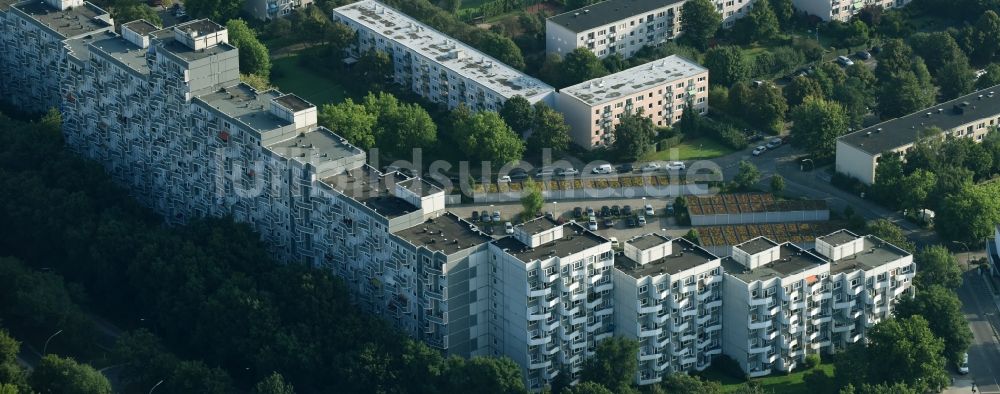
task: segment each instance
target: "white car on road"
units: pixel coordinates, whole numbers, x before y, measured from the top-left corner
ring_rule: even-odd
[[[651,204],[647,204],[646,206],[645,204],[645,215],[650,216],[654,216],[654,209]]]
[[[666,164],[665,169],[669,171],[677,170],[678,171],[682,171],[686,170],[686,166],[683,162],[677,161],[673,161],[675,162],[670,162]]]
[[[580,173],[577,169],[570,167],[572,168],[561,169],[557,169],[556,171],[556,175],[565,177],[577,175]]]
[[[598,229],[598,225],[595,217],[592,216],[588,221],[588,229],[591,231],[595,231]]]
[[[592,173],[597,174],[610,174],[614,172],[614,168],[609,164],[603,164],[593,168]]]
[[[767,149],[765,146],[758,146],[752,151],[752,155],[755,156],[759,156],[764,153]]]
[[[643,172],[654,172],[659,171],[661,167],[658,163],[652,162],[643,165],[640,169]]]
[[[505,233],[508,234],[513,234],[514,232],[513,227],[511,222],[506,222],[505,225]]]

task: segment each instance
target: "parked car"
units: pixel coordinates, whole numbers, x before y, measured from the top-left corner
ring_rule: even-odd
[[[187,16],[186,11],[181,7],[177,7],[174,12],[174,16],[177,18],[183,18]]]
[[[614,205],[610,207],[610,212],[612,216],[619,216],[620,214],[620,208],[618,205]]]
[[[780,137],[774,137],[766,144],[766,148],[770,149],[774,149],[782,145],[782,138]]]
[[[675,212],[673,203],[667,203],[666,207],[666,214],[669,216],[673,216]]]
[[[528,178],[528,173],[523,169],[519,168],[515,168],[510,171],[508,177],[512,180],[524,180]]]
[[[511,182],[511,177],[507,175],[506,175],[499,177],[498,182],[503,183],[507,182]]]
[[[514,232],[512,223],[508,221],[509,222],[505,222],[505,234],[513,234],[513,232]]]
[[[845,67],[848,67],[853,65],[854,63],[851,59],[845,56],[838,56],[836,62]]]
[[[624,173],[628,173],[632,172],[634,168],[631,164],[625,163],[627,164],[623,164],[618,167],[618,172]]]
[[[872,55],[868,51],[860,50],[862,51],[858,51],[855,55],[860,59],[863,60],[867,60],[871,59]]]
[[[490,217],[487,211],[483,210],[480,214],[480,219],[484,222],[490,222]]]
[[[752,155],[755,156],[759,156],[764,153],[767,149],[765,146],[758,146],[752,151]]]
[[[494,222],[499,223],[501,220],[500,211],[494,211],[491,220]]]
[[[590,207],[586,207],[586,209],[587,217],[591,218],[595,217],[595,211]]]
[[[477,211],[473,211],[471,215],[471,220],[474,221],[479,221],[479,212]]]
[[[654,216],[655,212],[653,207],[649,204],[647,204],[644,209],[645,213],[645,215],[652,216]]]
[[[605,218],[604,223],[605,228],[610,228],[614,227],[614,220],[609,217],[607,218]]]
[[[609,240],[613,249],[618,249],[620,246],[618,239],[615,237],[609,237]]]
[[[959,373],[964,375],[969,373],[968,357],[968,353],[964,353],[960,362],[957,367]]]
[[[636,220],[634,216],[628,216],[626,220],[626,223],[627,227],[635,227],[636,225]]]
[[[606,205],[601,207],[600,214],[601,217],[606,217],[610,216],[610,208]]]
[[[598,229],[598,225],[596,219],[592,216],[588,221],[588,230],[595,231]]]
[[[630,205],[624,205],[622,209],[622,215],[629,216],[631,215],[631,209]]]
[[[609,164],[601,164],[593,169],[592,172],[595,174],[609,174],[614,172],[614,168]]]
[[[659,171],[661,167],[658,163],[654,162],[650,162],[645,164],[640,168],[641,172],[647,173],[648,172],[654,172]]]
[[[536,177],[551,177],[555,175],[555,168],[551,167],[541,167],[536,173]]]
[[[670,162],[666,164],[665,169],[668,171],[682,171],[686,170],[686,166],[685,163],[678,161],[673,161],[675,162]]]
[[[559,176],[566,177],[578,175],[580,172],[576,169],[571,167],[569,168],[563,169],[561,168],[556,170],[556,174]]]
[[[576,218],[581,218],[582,216],[582,212],[583,212],[581,207],[577,206],[578,207],[574,207],[573,212],[573,216]]]
[[[646,219],[647,218],[643,215],[639,215],[637,219],[637,226],[639,227],[643,227],[647,224]]]

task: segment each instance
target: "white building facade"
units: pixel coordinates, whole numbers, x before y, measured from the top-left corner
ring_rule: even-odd
[[[886,10],[892,8],[902,7],[910,3],[912,0],[856,0],[852,1],[848,0],[793,0],[793,5],[797,11],[816,16],[825,21],[837,21],[846,22],[863,9],[867,7],[876,7]]]

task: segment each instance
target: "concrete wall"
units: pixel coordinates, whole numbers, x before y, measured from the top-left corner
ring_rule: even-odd
[[[683,195],[705,195],[712,191],[707,185],[699,184],[690,184],[680,185],[672,184],[666,187],[631,187],[596,189],[587,189],[555,191],[547,190],[541,192],[546,200],[590,199],[624,198],[659,197],[671,197]],[[513,202],[520,201],[521,192],[508,192],[504,193],[475,193],[472,198],[476,204],[503,202]]]
[[[878,156],[863,151],[838,139],[836,151],[836,162],[835,167],[836,171],[853,177],[868,185],[874,184],[876,160]]]
[[[829,209],[824,210],[796,211],[772,212],[763,212],[732,214],[698,215],[691,215],[692,226],[728,225],[739,224],[768,223],[802,222],[819,221],[825,221],[829,220]]]

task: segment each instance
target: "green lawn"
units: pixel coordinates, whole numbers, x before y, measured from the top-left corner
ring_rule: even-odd
[[[734,150],[714,140],[706,138],[696,138],[698,139],[687,140],[676,146],[670,149],[650,153],[643,157],[642,161],[688,160],[709,159],[726,155],[734,152]],[[677,156],[672,158],[671,153],[675,148],[677,151]]]
[[[810,394],[826,391],[835,384],[833,380],[834,368],[833,363],[823,363],[812,369],[783,375],[777,374],[751,380],[761,383],[766,392],[776,394]],[[711,368],[698,374],[705,379],[721,382],[724,392],[732,392],[738,389],[744,382],[716,370]],[[810,386],[804,382],[805,376],[814,373],[821,373],[825,377],[815,378],[813,383],[822,383],[823,388]]]
[[[302,66],[298,62],[298,54],[272,60],[272,83],[284,92],[293,92],[318,106],[328,103],[335,103],[343,101],[347,96],[344,88],[328,75],[324,75]]]

